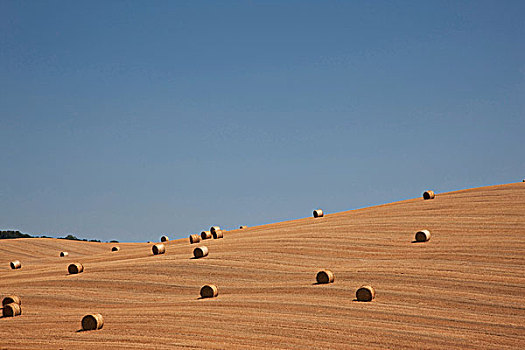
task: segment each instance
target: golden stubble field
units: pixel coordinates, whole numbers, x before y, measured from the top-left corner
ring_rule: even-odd
[[[146,349],[180,348],[241,349],[251,348],[290,349],[318,348],[511,349],[525,348],[525,182],[438,194],[434,200],[413,199],[369,208],[338,213],[226,232],[223,239],[206,241],[191,245],[187,239],[171,241],[166,244],[166,254],[154,256],[148,243],[120,243],[120,252],[110,252],[114,244],[80,242],[52,239],[0,240],[0,295],[15,294],[22,297],[23,315],[13,318],[0,318],[0,349],[7,349],[121,349],[125,348]],[[89,313],[101,313],[106,321],[102,330],[80,333],[80,318]],[[355,289],[363,284],[372,284],[378,294],[370,304],[355,301]],[[325,268],[335,272],[335,283],[327,285],[315,284],[316,272]],[[209,283],[218,285],[219,297],[211,299],[199,299],[200,286]],[[412,243],[416,230],[429,229],[433,237],[427,243]],[[203,245],[209,247],[209,257],[191,260],[193,248]],[[77,275],[67,275],[69,262],[82,262],[86,271]],[[8,263],[20,259],[23,268],[11,271]],[[59,258],[60,251],[69,251],[69,257]]]

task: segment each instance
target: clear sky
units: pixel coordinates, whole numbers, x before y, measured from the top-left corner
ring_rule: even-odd
[[[425,188],[441,192],[472,187],[521,181],[525,176],[525,1],[92,1],[0,1],[0,229],[15,229],[35,235],[63,236],[71,233],[83,238],[128,241],[157,240],[163,233],[177,239],[216,225],[230,229],[311,216],[312,209],[321,208],[330,213],[421,196]]]

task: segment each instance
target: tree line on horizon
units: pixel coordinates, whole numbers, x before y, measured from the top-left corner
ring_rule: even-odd
[[[21,231],[15,230],[7,230],[5,231],[0,231],[0,239],[5,239],[28,238],[53,238],[44,235],[42,236],[34,236],[27,234],[19,232]],[[77,241],[101,242],[101,240],[93,239],[90,240],[86,239],[77,238],[77,237],[71,234],[66,235],[68,236],[62,237],[58,237],[58,239],[76,240]],[[118,243],[118,241],[114,240],[113,240],[109,242],[112,243]]]

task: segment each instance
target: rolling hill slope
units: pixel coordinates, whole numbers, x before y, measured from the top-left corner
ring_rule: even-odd
[[[110,252],[111,244],[48,239],[0,240],[0,295],[15,294],[22,298],[23,316],[12,318],[0,318],[0,349],[36,348],[69,349],[95,348],[114,349],[210,348],[214,349],[251,348],[285,349],[336,348],[513,349],[525,347],[525,182],[438,194],[434,200],[413,199],[374,207],[326,215],[322,218],[309,218],[226,232],[223,239],[200,242],[209,248],[209,257],[191,260],[193,247],[186,239],[168,242],[165,255],[153,256],[148,243],[120,243],[121,252]],[[104,329],[97,331],[79,332],[82,315],[101,312],[105,319]],[[356,288],[363,284],[372,284],[378,293],[371,303],[354,302]],[[324,267],[335,272],[335,284],[315,285],[315,274]],[[199,288],[206,283],[218,284],[219,297],[199,300]],[[433,238],[427,243],[412,243],[416,230],[429,229]],[[85,272],[78,275],[67,275],[68,262],[84,263]],[[22,270],[11,270],[8,262],[15,259],[22,261]],[[59,258],[61,250],[69,251],[69,257]]]

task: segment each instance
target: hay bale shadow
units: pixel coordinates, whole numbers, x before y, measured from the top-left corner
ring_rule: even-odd
[[[86,332],[97,331],[93,329],[94,330],[90,330],[80,329],[74,332],[79,333]],[[97,330],[100,331],[100,329]]]

